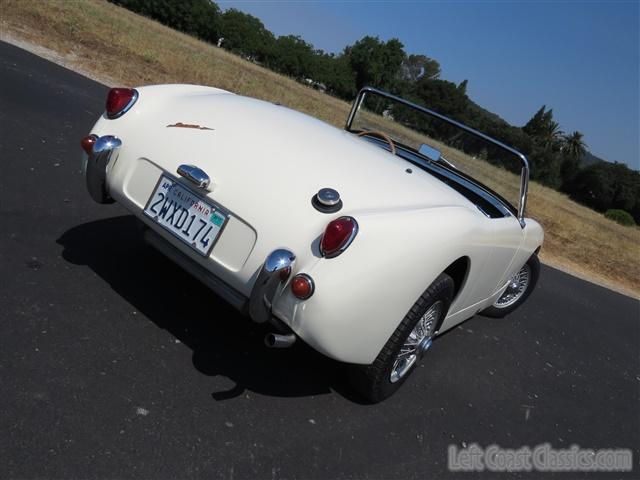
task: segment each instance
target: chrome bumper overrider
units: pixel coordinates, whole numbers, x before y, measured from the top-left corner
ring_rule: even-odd
[[[249,315],[256,323],[263,323],[269,321],[272,315],[272,303],[279,287],[287,280],[290,275],[295,262],[295,256],[291,251],[284,249],[277,249],[267,256],[253,287],[249,301]]]
[[[86,180],[87,188],[91,197],[97,202],[103,204],[113,203],[114,201],[110,196],[106,184],[106,170],[109,163],[112,159],[115,161],[123,141],[112,135],[107,135],[98,138],[94,144],[91,153],[88,158],[86,168]]]

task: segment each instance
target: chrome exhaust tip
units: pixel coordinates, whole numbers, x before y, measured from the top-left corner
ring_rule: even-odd
[[[270,348],[289,348],[294,344],[296,340],[296,336],[293,334],[288,334],[284,335],[275,333],[268,333],[264,339],[265,345]]]

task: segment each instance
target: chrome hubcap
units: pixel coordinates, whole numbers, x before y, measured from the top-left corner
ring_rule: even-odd
[[[503,294],[495,301],[494,306],[497,308],[505,308],[513,304],[519,300],[527,289],[529,284],[531,274],[529,265],[525,264],[510,280]]]
[[[406,375],[412,367],[424,354],[431,347],[434,334],[435,328],[443,310],[443,301],[437,301],[429,307],[417,323],[405,341],[397,356],[390,374],[390,379],[391,383],[395,383]]]

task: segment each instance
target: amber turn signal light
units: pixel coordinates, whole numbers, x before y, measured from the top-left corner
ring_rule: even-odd
[[[307,274],[301,273],[294,276],[291,282],[291,288],[292,292],[297,298],[302,299],[307,299],[313,295],[315,288],[314,283],[311,277]]]
[[[89,155],[91,154],[94,145],[97,139],[96,135],[91,134],[83,138],[80,143],[83,150]]]

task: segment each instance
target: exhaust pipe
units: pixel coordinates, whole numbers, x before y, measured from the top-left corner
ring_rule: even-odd
[[[274,333],[268,333],[265,337],[264,341],[266,346],[270,348],[289,348],[294,344],[296,340],[296,336],[293,334],[285,334],[285,335]]]

